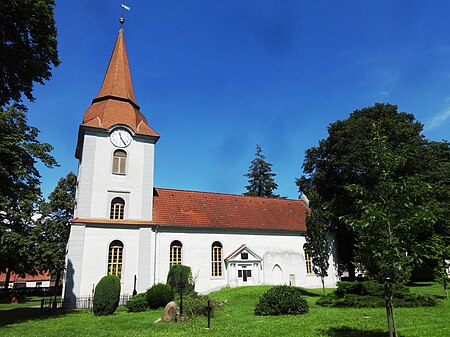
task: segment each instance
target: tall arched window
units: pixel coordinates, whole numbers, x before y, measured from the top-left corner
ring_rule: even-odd
[[[108,268],[108,275],[116,275],[120,278],[121,277],[122,269],[123,248],[123,244],[120,240],[115,240],[109,245]]]
[[[222,245],[221,243],[216,241],[212,244],[211,249],[211,254],[212,272],[212,276],[222,276]]]
[[[303,247],[304,251],[305,262],[306,266],[306,270],[307,274],[312,274],[312,262],[309,249],[306,243]]]
[[[119,220],[124,219],[124,212],[125,202],[122,198],[116,197],[111,201],[110,218],[110,219]]]
[[[173,241],[170,246],[170,267],[174,265],[178,265],[182,263],[182,245],[180,241]]]
[[[125,151],[121,150],[115,150],[113,156],[113,160],[112,173],[117,174],[121,174],[125,175],[126,173],[126,163],[127,155]]]

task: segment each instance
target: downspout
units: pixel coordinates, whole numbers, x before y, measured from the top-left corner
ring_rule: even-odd
[[[155,232],[154,249],[154,259],[153,264],[154,262],[153,268],[154,266],[153,277],[153,285],[157,284],[156,283],[157,261],[157,255],[156,257],[157,251],[157,240],[159,225],[158,225],[156,226],[155,227]]]

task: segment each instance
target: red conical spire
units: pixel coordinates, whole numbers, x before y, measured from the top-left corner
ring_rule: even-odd
[[[120,28],[116,43],[113,51],[105,77],[100,91],[94,101],[96,101],[107,98],[109,96],[121,99],[129,100],[134,105],[138,107],[134,94],[131,77],[124,38],[123,29]]]
[[[150,128],[138,105],[134,94],[126,49],[124,38],[123,29],[120,28],[116,43],[100,90],[98,94],[94,99],[91,106],[86,110],[83,120],[83,126],[87,126],[105,129],[109,129],[113,125],[120,124],[127,125],[136,133],[160,138],[157,133]]]

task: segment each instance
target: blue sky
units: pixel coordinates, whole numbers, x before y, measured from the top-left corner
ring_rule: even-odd
[[[424,136],[433,140],[450,139],[450,26],[448,22],[450,2],[437,0],[432,2],[380,0],[371,2],[358,0],[234,1],[130,0],[124,3],[132,8],[125,13],[125,37],[136,98],[149,123],[162,137],[156,145],[155,168],[155,186],[160,187],[241,194],[247,182],[245,175],[254,156],[256,143],[261,145],[268,161],[272,163],[281,195],[297,199],[298,193],[294,180],[302,174],[301,166],[305,151],[327,136],[327,125],[339,119],[345,119],[352,111],[380,102],[398,104],[399,110],[413,113],[425,126]],[[44,195],[51,192],[59,178],[78,168],[74,157],[78,128],[86,109],[99,91],[119,28],[120,1],[107,0],[57,1],[56,16],[61,65],[54,70],[52,79],[43,86],[35,85],[36,102],[28,103],[30,123],[41,130],[40,139],[55,146],[53,153],[61,167],[52,170],[41,168]]]

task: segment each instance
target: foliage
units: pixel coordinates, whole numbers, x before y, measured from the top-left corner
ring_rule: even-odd
[[[147,301],[147,294],[145,293],[136,294],[133,298],[129,299],[125,306],[127,308],[128,312],[141,312],[147,310],[148,306]]]
[[[208,307],[208,300],[210,300],[210,304],[212,309],[211,314],[213,318],[215,310],[221,303],[220,301],[211,301],[208,296],[205,296],[193,294],[188,295],[183,297],[183,314],[190,318],[201,316],[207,316],[208,314],[207,305]],[[179,297],[178,299],[178,305],[179,303]]]
[[[95,315],[99,316],[112,315],[116,310],[118,306],[120,298],[120,289],[121,291],[120,279],[115,275],[107,275],[102,278],[96,286],[94,295],[93,300],[93,311]]]
[[[314,189],[322,199],[322,205],[326,211],[325,216],[330,219],[333,228],[337,231],[338,247],[340,254],[341,270],[348,270],[353,273],[353,231],[342,221],[342,217],[357,216],[362,212],[357,206],[357,197],[352,191],[348,189],[348,185],[354,184],[369,190],[379,182],[380,177],[373,173],[373,158],[368,156],[373,136],[373,125],[377,127],[381,137],[385,137],[387,150],[403,159],[397,163],[393,175],[404,178],[426,171],[424,149],[427,143],[421,134],[423,126],[417,122],[412,114],[397,111],[397,106],[378,103],[373,106],[355,111],[345,120],[339,120],[329,125],[327,138],[320,141],[318,146],[307,149],[303,167],[304,175],[296,180],[299,190],[307,195]]]
[[[0,152],[0,272],[6,272],[6,277],[8,282],[11,272],[21,275],[27,273],[32,274],[36,273],[36,244],[40,239],[34,231],[38,214],[42,203],[40,188],[40,175],[36,166],[37,160],[50,168],[58,164],[50,154],[52,146],[46,143],[42,143],[38,140],[39,130],[28,125],[25,113],[15,107],[10,107],[6,110],[0,109]]]
[[[262,295],[255,307],[254,314],[260,316],[294,315],[305,314],[310,310],[307,301],[302,296],[302,290],[299,288],[291,286],[276,286],[271,288]]]
[[[432,230],[435,219],[434,207],[427,195],[431,188],[416,175],[404,177],[397,175],[397,167],[405,161],[404,157],[388,149],[386,137],[380,135],[379,130],[375,127],[367,156],[369,157],[373,165],[370,169],[370,174],[378,176],[378,183],[369,189],[362,185],[354,184],[346,186],[356,202],[357,215],[344,217],[345,221],[357,235],[357,239],[355,259],[363,269],[366,275],[380,281],[387,277],[394,283],[408,281],[413,266],[420,262],[422,249],[420,237]]]
[[[183,290],[183,294],[193,293],[195,285],[194,280],[192,276],[191,268],[189,266],[179,265],[173,265],[170,269],[167,278],[167,284],[171,286],[174,294],[180,294],[180,288],[184,289]]]
[[[306,235],[306,239],[308,250],[311,255],[313,270],[315,274],[321,278],[323,293],[325,293],[325,289],[324,278],[328,276],[329,260],[331,250],[327,235],[326,220],[323,210],[322,211],[321,198],[313,190],[310,194],[310,206],[311,210],[309,214],[306,214],[306,222],[307,228]]]
[[[368,281],[364,282],[338,282],[336,291],[332,294],[320,298],[317,302],[318,305],[329,307],[360,308],[378,308],[385,307],[384,289],[383,285],[373,281]],[[393,303],[395,307],[422,307],[435,306],[437,303],[435,297],[430,295],[415,295],[410,293],[409,288],[401,284],[395,284],[393,287]]]
[[[271,171],[272,164],[265,161],[266,157],[262,154],[262,150],[261,146],[257,144],[256,149],[255,159],[251,163],[248,173],[243,176],[249,177],[248,178],[249,185],[244,187],[248,190],[242,195],[249,196],[261,197],[274,198],[279,198],[279,195],[274,194],[273,191],[277,189],[278,185],[275,183],[274,178],[277,175]]]
[[[56,276],[55,285],[59,284],[59,280],[64,270],[65,264],[66,247],[69,236],[69,221],[73,218],[73,214],[75,203],[75,195],[77,179],[74,173],[70,172],[67,176],[60,179],[55,188],[49,195],[49,202],[44,212],[44,216],[40,219],[39,224],[35,229],[40,240],[37,250],[39,258],[38,261],[38,269],[41,271],[48,271]]]
[[[9,101],[20,102],[22,93],[30,100],[34,99],[32,94],[33,84],[35,82],[42,84],[51,77],[51,67],[59,65],[57,46],[57,34],[54,17],[54,10],[55,2],[51,0],[31,0],[23,1],[5,0],[0,2],[0,29],[2,33],[0,39],[0,107],[4,107]]]
[[[172,289],[170,285],[160,283],[153,286],[147,290],[146,295],[147,306],[150,308],[155,309],[162,307],[165,307],[168,303],[174,299],[174,295]]]

